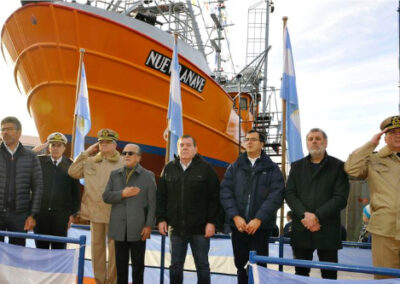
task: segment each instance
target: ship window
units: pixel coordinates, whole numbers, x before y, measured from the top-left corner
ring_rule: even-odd
[[[240,98],[240,108],[241,110],[249,108],[248,107],[248,103],[247,98]]]

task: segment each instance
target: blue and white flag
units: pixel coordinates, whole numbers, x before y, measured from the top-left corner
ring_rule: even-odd
[[[177,37],[174,42],[173,53],[171,65],[170,87],[169,98],[169,102],[167,118],[168,122],[168,128],[170,135],[169,140],[170,138],[169,148],[168,150],[169,154],[168,161],[174,160],[174,154],[177,154],[177,144],[179,137],[183,135],[182,103],[181,98],[180,75],[180,67],[178,57]]]
[[[73,158],[75,159],[80,153],[84,151],[85,141],[85,137],[90,130],[91,126],[91,120],[89,102],[87,83],[84,63],[82,60],[82,66],[80,80],[80,84],[77,98],[75,108],[75,113],[76,117],[74,149]]]
[[[78,267],[79,249],[71,249],[65,250],[61,249],[57,250],[50,250],[30,248],[0,242],[0,283],[68,283],[75,284],[77,275]]]
[[[304,157],[302,148],[301,135],[300,118],[296,84],[295,72],[290,39],[287,27],[286,26],[284,33],[284,63],[282,81],[280,92],[281,98],[286,100],[286,137],[288,146],[289,162],[291,163]]]

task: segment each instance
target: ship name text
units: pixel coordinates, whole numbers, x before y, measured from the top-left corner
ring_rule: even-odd
[[[206,81],[206,79],[199,74],[195,72],[189,68],[179,63],[180,75],[180,81],[191,88],[202,94]],[[170,76],[171,72],[172,64],[171,65],[172,59],[164,55],[153,50],[151,50],[146,60],[145,65],[151,68]]]

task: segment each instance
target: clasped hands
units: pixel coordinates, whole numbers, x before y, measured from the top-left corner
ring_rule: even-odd
[[[236,227],[239,232],[244,232],[250,235],[252,235],[257,231],[261,224],[262,223],[260,219],[256,218],[252,219],[249,223],[246,223],[245,219],[238,215],[233,218],[233,222],[234,221]]]
[[[301,222],[309,231],[314,232],[319,231],[321,226],[320,227],[319,221],[315,214],[314,213],[306,212],[304,213],[304,217],[301,221]]]

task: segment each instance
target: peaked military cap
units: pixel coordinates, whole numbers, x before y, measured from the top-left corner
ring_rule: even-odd
[[[53,132],[55,133],[51,133],[47,138],[47,142],[49,143],[53,143],[55,142],[60,143],[67,144],[68,141],[66,137],[62,133],[58,132]]]
[[[392,116],[387,118],[381,123],[380,128],[382,130],[386,128],[389,130],[391,129],[400,128],[400,116]]]
[[[106,128],[104,128],[99,131],[97,135],[98,139],[98,141],[102,141],[106,140],[111,141],[117,141],[119,137],[118,133],[110,129]]]

